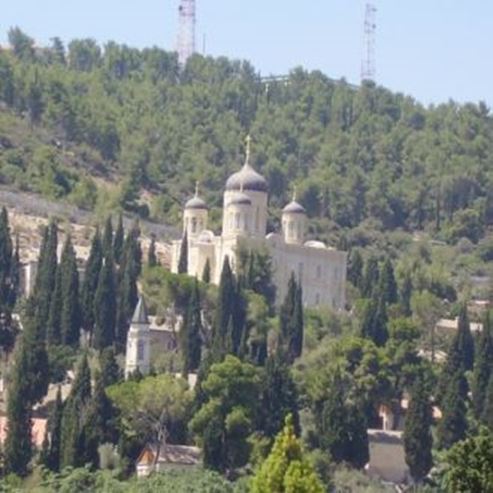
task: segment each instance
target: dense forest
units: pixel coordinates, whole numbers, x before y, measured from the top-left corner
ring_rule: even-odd
[[[357,88],[315,72],[294,69],[286,82],[263,82],[249,63],[194,56],[180,69],[175,55],[156,48],[140,50],[109,43],[102,48],[91,40],[73,40],[66,48],[57,37],[44,49],[16,27],[9,31],[10,46],[0,51],[0,179],[4,186],[36,192],[55,201],[67,201],[95,213],[90,252],[81,277],[68,222],[54,217],[43,230],[34,290],[26,300],[19,291],[20,249],[6,209],[0,213],[0,345],[7,396],[5,413],[9,423],[0,459],[1,491],[212,491],[220,493],[386,492],[388,487],[363,473],[370,456],[368,429],[382,427],[380,409],[386,405],[398,418],[405,414],[403,447],[414,491],[491,491],[493,427],[493,314],[471,309],[471,300],[493,302],[491,279],[493,202],[493,118],[484,104],[447,104],[426,108],[412,99],[367,82]],[[309,216],[309,235],[348,251],[347,307],[341,312],[303,307],[301,282],[292,275],[285,298],[275,307],[271,259],[265,250],[240,251],[235,269],[225,260],[219,286],[211,285],[207,269],[199,279],[187,276],[187,248],[184,240],[177,275],[157,259],[154,239],[144,255],[138,217],[179,224],[183,202],[198,179],[210,205],[213,227],[218,228],[224,181],[243,162],[245,135],[253,135],[253,163],[269,179],[271,229],[295,186]],[[144,297],[150,315],[162,320],[170,316],[182,319],[175,350],[152,354],[150,375],[136,372],[125,379],[122,371],[129,327],[140,294]],[[202,451],[203,469],[155,474],[145,481],[134,477],[136,461],[145,444],[196,444]],[[34,447],[29,436],[34,416],[49,420],[42,447]],[[435,327],[440,317],[457,318],[457,330],[440,334]],[[121,213],[135,216],[133,227],[124,229]],[[471,321],[484,323],[481,333],[471,332]],[[63,398],[59,389],[70,379],[70,390]],[[190,374],[197,375],[195,388],[187,383]]]
[[[270,189],[270,206],[274,212],[286,203],[295,184],[311,218],[311,233],[337,238],[342,232],[362,224],[379,231],[400,228],[410,231],[428,229],[449,242],[465,237],[476,243],[493,219],[493,119],[485,103],[460,105],[453,102],[426,108],[410,97],[394,93],[368,82],[356,89],[343,81],[333,81],[321,73],[294,69],[286,82],[262,82],[251,63],[195,55],[181,71],[175,54],[155,48],[139,50],[110,42],[102,48],[90,39],[72,40],[67,47],[56,37],[50,47],[38,48],[30,37],[17,28],[9,30],[10,47],[0,51],[0,101],[3,105],[0,123],[0,177],[4,183],[11,183],[57,198],[65,197],[83,206],[93,208],[98,200],[96,176],[121,184],[113,195],[103,194],[99,199],[159,219],[177,221],[184,198],[192,193],[194,181],[199,180],[211,206],[219,206],[226,177],[241,165],[244,137],[250,132],[254,141],[253,161],[257,169],[267,177]],[[152,198],[143,202],[138,198],[141,188],[152,192]],[[20,128],[19,118],[29,125]]]

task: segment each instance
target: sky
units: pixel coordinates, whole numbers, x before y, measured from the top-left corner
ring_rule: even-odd
[[[377,8],[376,60],[377,82],[390,89],[410,95],[426,104],[435,104],[453,99],[460,102],[482,100],[493,106],[493,0],[372,0]],[[224,55],[236,59],[247,59],[264,75],[281,75],[298,66],[311,70],[319,70],[336,79],[344,77],[350,82],[359,83],[364,44],[363,31],[365,0],[242,0],[197,0],[197,50],[202,53],[205,38],[205,53],[214,56]],[[18,26],[42,45],[48,44],[51,37],[57,36],[66,42],[73,38],[90,37],[102,43],[111,40],[141,48],[155,45],[170,50],[174,49],[178,22],[178,0],[0,0],[0,45],[6,42],[8,28]]]

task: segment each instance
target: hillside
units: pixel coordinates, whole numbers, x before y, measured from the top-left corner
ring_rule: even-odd
[[[200,179],[203,191],[212,206],[219,206],[224,179],[241,164],[244,136],[250,132],[254,140],[254,164],[269,180],[272,210],[280,208],[287,200],[295,183],[312,219],[312,234],[325,236],[329,231],[339,232],[366,224],[369,229],[429,230],[452,243],[464,235],[476,243],[493,220],[493,119],[485,104],[448,104],[426,108],[413,99],[367,83],[357,91],[343,82],[335,83],[321,73],[294,69],[287,83],[262,83],[250,63],[194,56],[180,73],[174,55],[155,48],[141,51],[109,42],[103,49],[90,40],[73,40],[66,50],[57,39],[51,47],[35,50],[29,37],[17,29],[10,32],[12,49],[0,52],[0,175],[3,182],[59,199],[63,197],[83,207],[104,209],[117,206],[176,223],[179,219],[180,203],[192,193],[194,180]],[[144,189],[150,192],[143,204],[139,194]]]

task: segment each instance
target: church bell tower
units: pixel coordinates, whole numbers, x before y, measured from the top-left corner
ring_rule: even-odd
[[[148,374],[150,370],[150,325],[148,319],[147,312],[144,300],[140,295],[131,323],[127,338],[125,373],[125,379],[131,375],[138,369],[142,375]]]

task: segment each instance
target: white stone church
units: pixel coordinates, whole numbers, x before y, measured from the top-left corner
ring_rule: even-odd
[[[267,234],[268,198],[268,188],[266,179],[254,170],[250,164],[250,138],[247,138],[246,161],[241,170],[235,173],[227,180],[224,194],[222,232],[219,237],[207,229],[208,207],[204,200],[200,198],[197,189],[194,197],[186,203],[184,211],[184,229],[187,233],[188,243],[188,274],[200,278],[208,260],[211,268],[211,282],[218,285],[225,257],[228,256],[233,269],[236,265],[236,255],[241,245],[249,249],[266,247],[271,256],[274,273],[274,280],[277,290],[277,303],[281,303],[285,296],[289,279],[293,271],[302,285],[304,305],[310,307],[328,307],[332,309],[343,309],[345,302],[345,293],[347,253],[330,248],[320,241],[305,241],[306,213],[304,207],[296,201],[296,196],[282,211],[282,232]],[[182,240],[173,241],[171,252],[171,270],[177,273]]]

